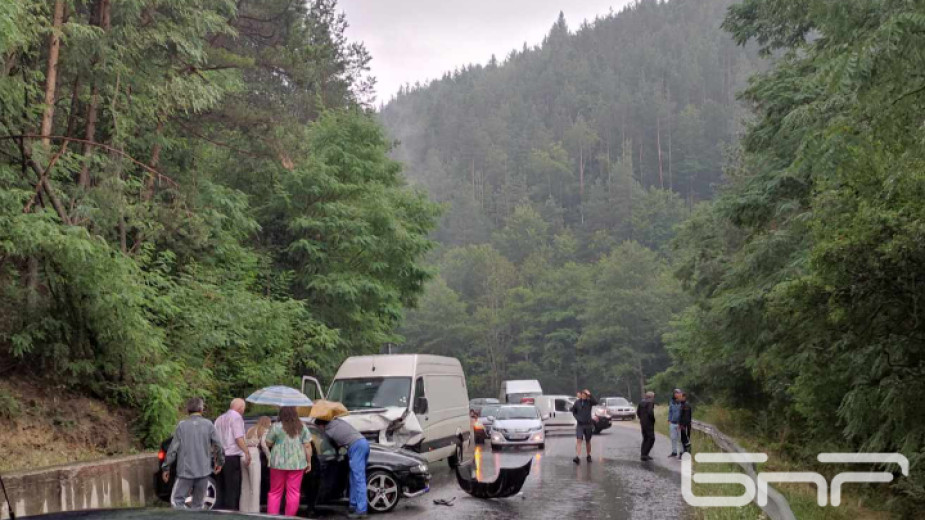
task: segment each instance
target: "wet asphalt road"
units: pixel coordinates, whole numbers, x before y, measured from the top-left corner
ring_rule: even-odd
[[[487,443],[477,448],[474,455],[480,480],[494,480],[496,468],[523,465],[529,457],[534,459],[533,467],[520,495],[506,499],[481,500],[471,497],[458,487],[454,474],[444,462],[432,463],[431,470],[433,477],[430,493],[414,499],[402,501],[392,513],[378,518],[393,520],[410,518],[481,519],[667,519],[689,518],[691,514],[680,495],[680,461],[667,458],[670,448],[669,440],[660,434],[652,453],[655,461],[643,463],[639,459],[640,435],[637,422],[618,423],[593,440],[593,463],[587,464],[583,458],[579,467],[573,463],[575,441],[572,431],[551,431],[544,452],[522,450],[493,453]],[[434,499],[454,499],[453,507],[434,505]],[[329,512],[324,518],[342,518],[342,512]]]

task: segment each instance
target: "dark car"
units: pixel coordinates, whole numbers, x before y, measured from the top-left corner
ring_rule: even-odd
[[[501,406],[500,404],[487,404],[482,407],[482,414],[473,420],[473,430],[476,443],[481,444],[491,436],[491,431],[493,420]]]
[[[367,490],[370,512],[383,513],[394,509],[402,497],[411,498],[419,496],[429,491],[430,476],[425,458],[418,454],[401,448],[393,448],[371,443],[367,471]],[[348,505],[348,488],[349,466],[344,449],[338,450],[326,435],[314,424],[306,423],[313,437],[312,471],[305,476],[302,485],[301,503],[311,511],[318,506]],[[154,475],[156,495],[162,500],[169,502],[175,482],[175,464],[168,482],[164,483],[159,472]],[[261,453],[262,474],[260,503],[265,506],[269,485],[269,469],[265,456]],[[218,499],[218,488],[214,475],[210,478],[205,502],[206,508],[211,509]],[[162,461],[172,439],[167,439],[162,445],[159,457]]]
[[[470,400],[469,404],[469,408],[475,413],[478,418],[484,415],[482,412],[482,408],[488,405],[496,405],[500,404],[500,400],[493,398],[476,398]]]

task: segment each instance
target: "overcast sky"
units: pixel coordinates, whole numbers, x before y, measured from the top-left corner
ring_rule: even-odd
[[[494,53],[500,61],[513,49],[520,49],[525,42],[530,46],[540,43],[555,21],[560,11],[564,12],[571,30],[576,30],[583,20],[592,20],[598,15],[606,15],[612,9],[616,12],[632,0],[339,0],[340,8],[346,12],[349,24],[348,37],[352,40],[364,42],[373,57],[371,74],[377,78],[377,103],[388,101],[398,90],[401,85],[438,78],[446,71],[471,63],[486,63]]]

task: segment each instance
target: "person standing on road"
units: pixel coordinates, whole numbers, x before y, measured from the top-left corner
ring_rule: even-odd
[[[673,393],[669,403],[668,412],[669,434],[672,450],[669,457],[679,457],[682,453],[683,448],[681,444],[679,425],[681,409],[680,397],[682,393],[681,390],[676,388]]]
[[[269,459],[270,473],[270,486],[267,502],[267,514],[278,515],[283,494],[285,488],[286,501],[285,512],[286,516],[294,516],[298,511],[301,499],[301,487],[304,474],[311,472],[312,447],[310,431],[302,422],[295,407],[281,407],[278,422],[272,427],[266,437],[266,444],[271,450]]]
[[[641,457],[641,461],[649,461],[653,459],[649,454],[655,442],[655,434],[654,430],[655,426],[654,403],[655,393],[650,391],[646,393],[644,398],[637,408],[637,417],[639,417],[642,434]]]
[[[240,502],[240,510],[243,512],[260,513],[260,495],[262,466],[260,456],[262,451],[269,461],[270,455],[265,441],[268,432],[272,425],[270,418],[266,416],[261,416],[255,425],[247,430],[245,437],[245,443],[250,454],[251,462],[242,473],[242,488]]]
[[[243,416],[246,406],[244,399],[237,398],[231,401],[229,410],[215,420],[215,426],[224,449],[225,461],[224,471],[220,475],[219,509],[235,511],[239,510],[242,481],[242,457],[245,469],[251,462],[251,456],[246,446],[245,439],[245,428]]]
[[[691,453],[691,443],[690,439],[691,435],[692,419],[692,408],[687,398],[687,394],[683,392],[680,395],[680,400],[681,406],[680,413],[679,426],[682,448],[682,452],[679,456],[684,452]]]
[[[581,449],[583,439],[586,446],[586,459],[588,463],[592,463],[591,444],[594,429],[593,424],[593,407],[597,405],[597,401],[587,388],[577,394],[578,398],[570,409],[577,422],[576,429],[576,455],[573,461],[576,464],[580,464]]]
[[[368,441],[351,424],[340,418],[336,418],[328,422],[316,419],[316,424],[320,425],[331,440],[339,447],[346,447],[348,456],[350,471],[350,477],[349,518],[359,518],[367,516],[368,507],[367,496],[366,468],[368,461],[370,449]]]
[[[205,405],[202,398],[192,398],[187,403],[188,418],[180,422],[175,431],[162,466],[162,477],[165,483],[169,482],[171,465],[176,461],[176,482],[171,498],[171,506],[178,509],[184,509],[186,498],[192,490],[191,510],[202,510],[209,477],[214,473],[220,474],[224,461],[224,455],[222,445],[212,422],[201,416]]]

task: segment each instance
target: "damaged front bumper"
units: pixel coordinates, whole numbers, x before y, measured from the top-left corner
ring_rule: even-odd
[[[409,409],[395,407],[370,410],[351,411],[350,415],[341,418],[349,423],[366,437],[369,441],[385,446],[408,448],[421,445],[423,438],[423,429],[415,414]]]

